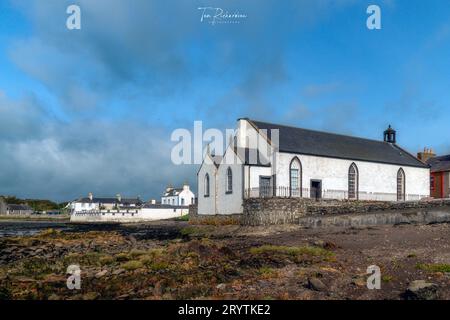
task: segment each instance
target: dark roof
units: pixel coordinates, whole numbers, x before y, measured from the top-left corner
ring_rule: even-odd
[[[170,209],[178,209],[182,208],[184,209],[190,207],[188,206],[175,205],[161,204],[155,204],[147,203],[142,207],[145,208],[153,208]]]
[[[446,155],[444,156],[434,157],[427,160],[427,162],[431,167],[431,172],[433,172],[450,171],[450,155]]]
[[[305,129],[251,120],[247,120],[259,129],[265,129],[270,140],[270,129],[279,129],[279,151],[336,158],[374,162],[407,166],[420,167],[427,168],[428,166],[397,145],[391,143],[343,135]]]
[[[24,211],[29,210],[33,211],[33,209],[29,206],[25,204],[8,204],[7,206],[8,210],[15,211]]]
[[[181,188],[172,188],[171,190],[167,191],[163,194],[163,197],[167,197],[176,196],[182,191],[184,190]]]
[[[87,198],[81,198],[76,200],[76,202],[89,203],[95,203],[110,204],[114,204],[118,203],[126,205],[129,204],[142,204],[142,200],[138,198],[122,198],[120,202],[119,202],[117,198],[112,198],[94,197],[91,201],[90,198],[86,197]]]

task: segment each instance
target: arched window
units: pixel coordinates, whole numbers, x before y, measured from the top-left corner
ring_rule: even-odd
[[[397,176],[397,201],[405,201],[405,174],[403,169],[401,167],[398,171]]]
[[[228,167],[227,171],[226,188],[226,193],[232,193],[232,171],[230,167]]]
[[[349,169],[348,176],[348,198],[351,199],[358,199],[359,187],[359,178],[358,169],[355,163],[352,163]]]
[[[295,197],[301,197],[302,190],[301,181],[301,164],[300,160],[296,157],[294,157],[291,162],[290,165],[290,196]]]
[[[210,193],[210,181],[209,174],[207,174],[205,175],[204,184],[204,197],[209,197]]]

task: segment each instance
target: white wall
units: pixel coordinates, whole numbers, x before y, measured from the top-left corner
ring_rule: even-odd
[[[212,163],[212,159],[207,155],[206,155],[205,159],[201,166],[197,176],[198,182],[198,214],[212,215],[216,214],[216,170],[217,172],[216,166]],[[205,176],[208,172],[210,180],[210,192],[209,197],[205,197],[204,193],[205,187],[204,183],[205,179]]]
[[[270,167],[249,166],[250,174],[250,188],[259,188],[259,177],[262,176],[267,177],[271,177],[272,175],[272,168]]]
[[[78,212],[95,210],[99,210],[99,203],[88,203],[76,202],[72,202],[70,207],[73,211]]]
[[[217,171],[217,214],[237,214],[243,212],[243,167],[233,150],[229,147],[228,147],[224,157]],[[227,183],[227,171],[229,167],[232,172],[232,192],[228,194],[226,189]]]
[[[193,204],[195,201],[195,195],[189,188],[189,186],[184,186],[182,191],[180,192],[179,197],[179,205],[183,205],[187,206]],[[184,199],[184,202],[181,200]]]
[[[278,153],[277,156],[276,180],[277,186],[289,186],[289,168],[291,160],[297,155],[302,165],[302,188],[310,188],[310,179],[322,180],[322,190],[337,190],[348,191],[348,171],[350,166],[353,162],[357,165],[359,174],[359,192],[380,193],[386,193],[396,195],[397,191],[397,173],[399,168],[403,168],[406,178],[406,195],[428,197],[430,192],[430,174],[429,169],[377,163],[339,159],[332,158],[284,153]]]
[[[169,196],[165,197],[162,197],[161,199],[161,203],[167,205],[179,205],[179,200],[178,196]]]
[[[188,206],[194,203],[195,201],[195,195],[190,189],[188,185],[184,185],[182,190],[180,191],[179,191],[178,195],[172,196],[162,196],[161,198],[161,202],[162,204],[179,206],[184,205],[184,206]]]
[[[154,208],[144,208],[133,210],[129,210],[129,212],[108,212],[105,210],[88,213],[89,212],[80,212],[72,214],[70,220],[72,222],[139,222],[161,220],[180,217],[189,213],[188,208],[160,208],[156,207]]]

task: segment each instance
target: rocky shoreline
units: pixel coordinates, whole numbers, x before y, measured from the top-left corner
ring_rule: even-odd
[[[106,225],[100,226],[79,225],[67,230],[46,230],[36,235],[23,237],[8,237],[0,239],[0,299],[87,299],[328,299],[450,299],[450,267],[449,224],[427,225],[387,226],[378,228],[313,230],[290,226],[268,228],[232,226],[193,226],[183,222],[166,222],[135,226]],[[382,271],[382,290],[368,290],[366,284],[367,274],[365,269],[370,263],[379,265]],[[81,290],[69,290],[65,284],[69,275],[65,273],[69,265],[78,265],[81,270]]]

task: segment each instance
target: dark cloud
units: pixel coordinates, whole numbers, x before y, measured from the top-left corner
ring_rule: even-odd
[[[64,123],[53,121],[44,121],[38,122],[41,128],[36,129],[36,119],[32,119],[28,122],[16,112],[12,112],[8,115],[3,111],[4,101],[0,105],[1,119],[12,121],[9,128],[19,125],[24,127],[17,129],[21,132],[28,132],[34,139],[21,138],[13,133],[14,140],[2,131],[0,142],[1,155],[0,160],[0,179],[2,183],[0,193],[30,197],[46,197],[59,200],[67,200],[91,192],[101,195],[111,195],[121,193],[132,196],[157,197],[167,183],[181,183],[188,180],[195,188],[194,174],[195,170],[194,166],[177,167],[171,165],[170,154],[171,146],[167,132],[163,129],[125,122],[110,123],[97,120],[69,123]],[[36,104],[25,101],[7,105],[18,105],[32,114]],[[22,119],[20,124],[13,122],[17,119]],[[37,137],[34,130],[41,130]]]
[[[132,196],[139,194],[144,197],[158,196],[167,183],[179,184],[186,180],[195,186],[195,166],[176,167],[170,162],[170,133],[175,127],[192,126],[193,119],[205,120],[205,125],[219,127],[232,126],[237,117],[248,116],[272,120],[284,118],[278,113],[279,102],[270,95],[282,94],[283,86],[290,81],[284,54],[291,39],[288,31],[304,26],[310,26],[327,17],[336,9],[355,1],[285,1],[282,5],[277,1],[207,1],[208,5],[220,6],[248,14],[248,18],[239,25],[214,27],[200,22],[199,2],[186,1],[110,0],[47,1],[33,0],[26,1],[14,0],[16,7],[28,16],[33,34],[16,40],[8,48],[9,57],[25,74],[44,86],[56,101],[64,120],[51,114],[45,102],[28,88],[23,90],[25,97],[15,100],[0,96],[0,176],[0,193],[29,197],[39,197],[66,200],[91,192],[102,195],[113,195],[118,192]],[[66,9],[69,4],[79,4],[82,10],[82,31],[70,31],[65,28]],[[193,93],[210,81],[226,88],[215,92]],[[184,103],[192,103],[193,107],[185,109]],[[169,109],[166,102],[172,102]]]

